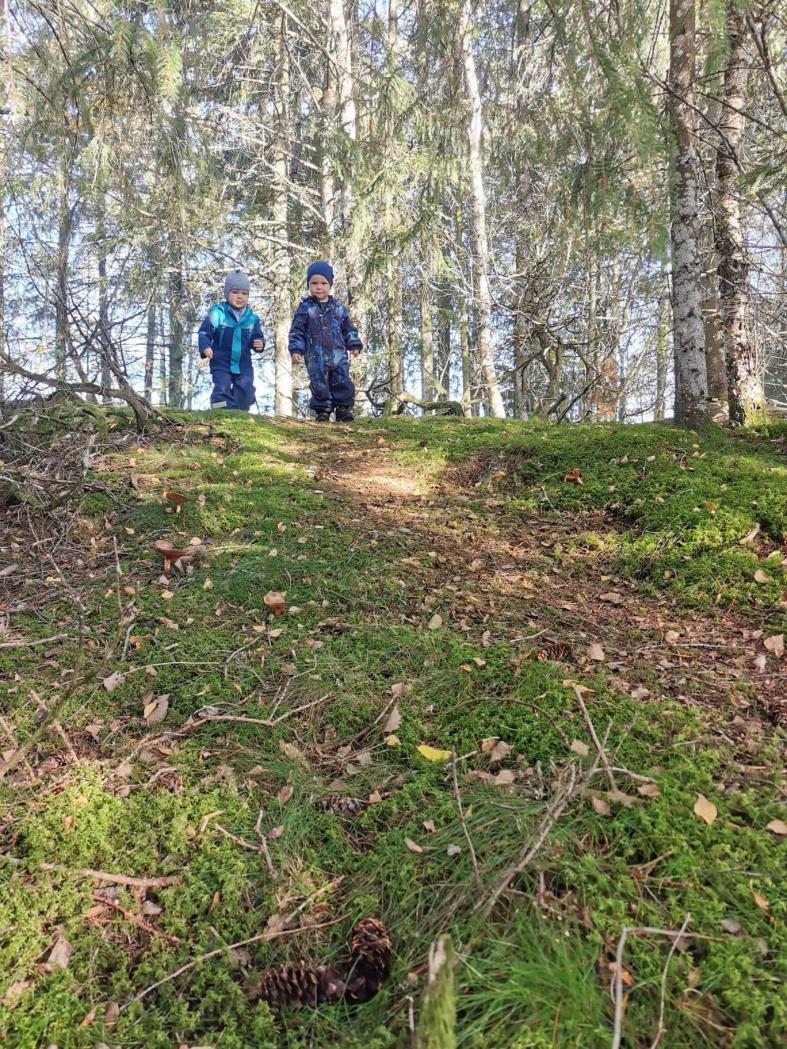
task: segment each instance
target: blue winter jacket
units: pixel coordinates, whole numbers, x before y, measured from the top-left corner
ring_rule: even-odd
[[[229,302],[223,301],[211,307],[199,329],[199,351],[203,358],[208,347],[213,349],[212,367],[225,368],[234,374],[253,372],[251,360],[251,342],[256,339],[264,340],[259,318],[247,305],[238,319]]]
[[[360,350],[363,345],[357,331],[351,321],[346,307],[332,296],[322,303],[315,296],[305,296],[299,305],[294,315],[289,334],[289,350],[291,354],[300,354],[308,358],[312,352],[318,349],[322,351],[327,360],[331,359],[334,353],[345,353],[350,350]]]

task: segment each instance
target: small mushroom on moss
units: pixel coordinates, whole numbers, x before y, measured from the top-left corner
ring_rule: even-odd
[[[165,494],[165,498],[170,502],[174,504],[176,509],[176,513],[180,513],[182,506],[187,502],[187,497],[179,492],[173,491],[167,491]]]

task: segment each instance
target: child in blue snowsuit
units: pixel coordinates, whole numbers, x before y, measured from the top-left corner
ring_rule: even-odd
[[[331,295],[334,273],[330,264],[322,260],[311,264],[307,271],[308,296],[304,297],[294,315],[289,334],[289,349],[294,365],[305,359],[311,390],[310,409],[316,412],[316,422],[328,422],[334,409],[337,422],[352,422],[355,390],[349,371],[349,354],[356,357],[362,349],[362,343],[345,306]]]
[[[261,353],[265,345],[259,317],[248,307],[250,284],[248,277],[242,271],[235,271],[227,276],[224,283],[225,300],[211,307],[199,330],[199,349],[201,357],[208,358],[214,387],[210,399],[211,408],[238,409],[247,412],[255,400],[254,375],[250,350]]]

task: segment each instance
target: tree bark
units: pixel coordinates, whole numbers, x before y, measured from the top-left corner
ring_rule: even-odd
[[[288,348],[288,338],[290,319],[290,284],[291,280],[288,213],[289,197],[288,185],[289,149],[288,103],[290,88],[290,68],[287,41],[288,18],[283,12],[280,18],[276,47],[276,60],[277,78],[274,97],[276,132],[273,145],[273,231],[276,244],[274,306],[275,414],[288,417],[293,415],[293,381],[291,357]]]
[[[670,301],[669,290],[665,282],[665,288],[659,298],[656,337],[656,385],[654,414],[657,421],[665,419],[668,357],[668,344]]]
[[[182,261],[180,252],[177,248],[174,253],[176,260],[168,276],[169,306],[169,358],[168,405],[177,408],[182,407],[183,389],[184,325],[183,320],[183,290]]]
[[[491,416],[505,418],[504,405],[494,364],[491,341],[491,324],[492,302],[489,280],[489,254],[482,152],[483,116],[481,97],[470,33],[472,21],[472,9],[470,0],[462,0],[458,35],[465,75],[466,101],[470,111],[467,129],[472,198],[472,221],[474,245],[475,292],[477,304],[479,362],[485,386],[488,406]]]
[[[421,283],[420,306],[421,346],[421,376],[422,398],[426,401],[432,401],[434,397],[435,355],[434,348],[434,330],[432,310],[431,288],[427,273],[423,273]]]
[[[745,247],[738,181],[741,148],[744,134],[749,72],[744,17],[732,0],[728,0],[726,14],[730,50],[724,74],[723,101],[719,119],[719,143],[716,160],[717,189],[716,241],[724,351],[727,375],[729,418],[732,423],[747,425],[762,419],[765,411],[763,381],[755,344],[750,331],[749,320],[748,260]]]
[[[679,425],[694,427],[704,424],[708,417],[708,394],[701,289],[697,245],[698,206],[696,149],[693,134],[694,115],[695,15],[694,0],[670,0],[670,38],[669,107],[674,143],[671,184],[671,231],[673,286],[673,338],[675,369],[675,420]]]

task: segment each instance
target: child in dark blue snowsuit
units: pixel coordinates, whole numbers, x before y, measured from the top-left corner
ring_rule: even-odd
[[[330,264],[324,261],[316,261],[307,269],[307,286],[310,294],[301,301],[294,315],[289,334],[289,350],[295,365],[305,359],[311,389],[310,409],[314,411],[318,422],[328,422],[334,409],[337,422],[352,422],[355,390],[349,371],[349,354],[356,357],[362,349],[362,343],[345,306],[331,295],[334,273]]]
[[[214,387],[210,399],[211,408],[238,409],[247,412],[255,400],[254,375],[250,350],[261,353],[265,345],[259,317],[248,307],[250,285],[248,277],[240,270],[227,275],[224,284],[225,300],[211,307],[199,330],[199,349],[201,357],[208,358]]]

